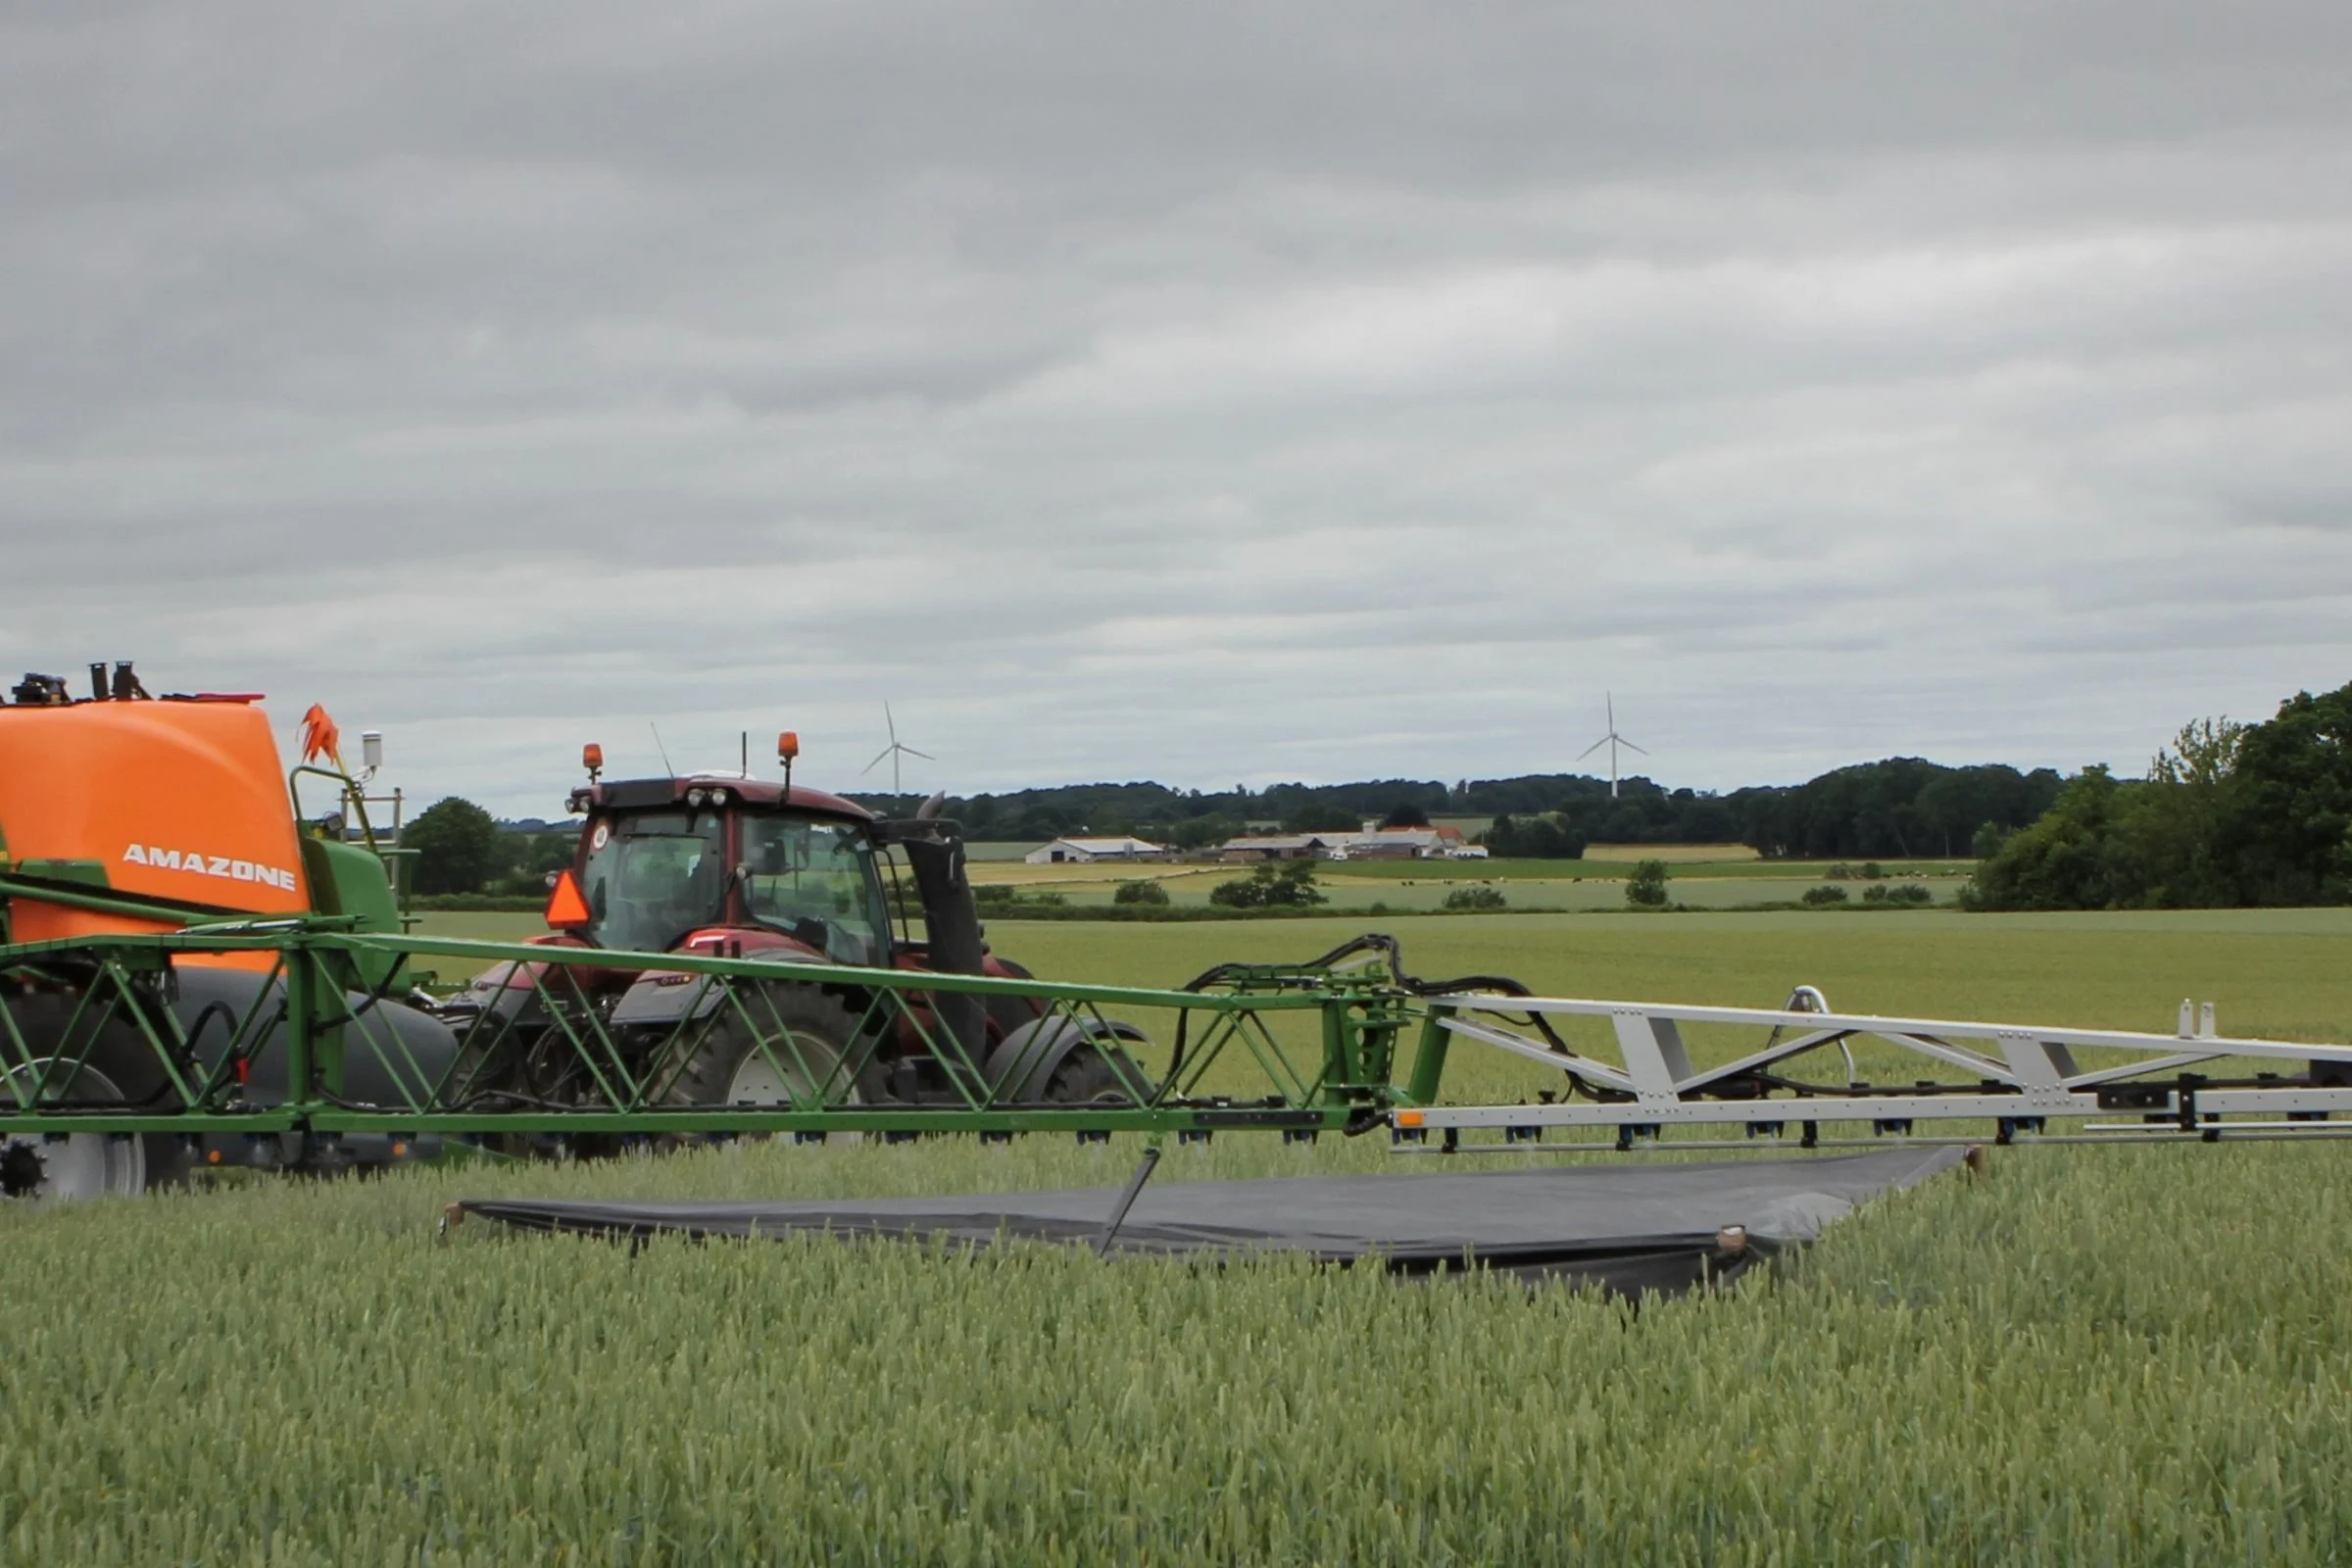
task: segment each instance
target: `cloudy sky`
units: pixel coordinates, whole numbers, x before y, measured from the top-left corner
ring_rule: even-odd
[[[265,689],[286,727],[310,701],[387,735],[398,783],[551,815],[592,738],[622,772],[654,769],[652,721],[680,764],[733,760],[738,730],[802,732],[806,780],[854,785],[896,709],[915,789],[1152,777],[1180,785],[1559,770],[1600,732],[1604,691],[1662,781],[1724,788],[1889,754],[2134,769],[2180,722],[2352,678],[2352,7],[1968,4],[1495,6],[10,6],[0,23],[0,666],[74,672],[96,658],[135,658],[155,689]]]

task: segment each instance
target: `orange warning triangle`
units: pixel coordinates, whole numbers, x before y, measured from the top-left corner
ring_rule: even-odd
[[[571,871],[566,869],[560,876],[546,906],[545,920],[551,929],[564,930],[584,927],[592,923],[592,913]]]

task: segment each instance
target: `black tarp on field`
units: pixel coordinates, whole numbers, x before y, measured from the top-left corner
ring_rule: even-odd
[[[1868,1197],[1914,1184],[1964,1160],[1957,1146],[1915,1146],[1847,1156],[1661,1164],[1617,1163],[1550,1168],[1157,1183],[1144,1187],[1114,1238],[1116,1252],[1165,1254],[1298,1251],[1340,1264],[1372,1257],[1398,1273],[1425,1273],[1460,1266],[1467,1256],[1493,1269],[1600,1284],[1621,1292],[1674,1291],[1738,1274],[1760,1255],[1808,1241]],[[519,1227],[608,1236],[774,1237],[807,1232],[948,1241],[983,1248],[1007,1238],[1097,1244],[1121,1193],[1107,1187],[955,1197],[775,1202],[621,1201],[468,1200],[463,1209]],[[1744,1245],[1725,1246],[1726,1227],[1744,1227]]]

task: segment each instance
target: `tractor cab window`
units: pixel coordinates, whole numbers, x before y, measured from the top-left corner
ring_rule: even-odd
[[[804,818],[745,817],[741,843],[747,906],[752,916],[843,963],[877,966],[887,962],[888,924],[879,871],[869,838],[855,826]]]
[[[653,812],[599,819],[591,825],[583,885],[592,917],[591,938],[597,945],[611,949],[664,952],[695,927],[713,923],[721,917],[726,885],[720,814],[710,811]]]

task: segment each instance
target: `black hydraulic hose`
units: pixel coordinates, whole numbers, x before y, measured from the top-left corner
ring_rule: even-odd
[[[1525,984],[1507,976],[1468,975],[1429,981],[1412,975],[1403,966],[1400,940],[1385,933],[1367,933],[1351,939],[1301,965],[1300,969],[1328,969],[1360,953],[1377,952],[1385,957],[1390,978],[1398,988],[1415,997],[1479,992],[1525,998],[1534,994]],[[1565,1055],[1573,1053],[1542,1012],[1512,1013],[1484,1009],[1538,1030],[1554,1053]],[[1187,992],[1200,992],[1233,976],[1250,973],[1259,966],[1228,962],[1211,967],[1180,988]],[[1167,1078],[1174,1082],[1185,1057],[1190,1011],[1180,1009]],[[1572,1087],[1598,1101],[1603,1094],[1575,1071],[1565,1069]]]
[[[1429,981],[1412,975],[1403,968],[1400,942],[1392,936],[1373,932],[1343,945],[1315,962],[1323,965],[1361,951],[1379,951],[1387,957],[1392,978],[1402,989],[1417,997],[1480,992],[1526,998],[1534,993],[1525,984],[1507,976],[1475,974]],[[1567,1054],[1569,1050],[1543,1013],[1505,1014],[1500,1015],[1535,1027],[1556,1053]]]
[[[512,1090],[486,1090],[456,1104],[435,1109],[459,1112],[489,1108],[495,1103],[558,1112],[595,1112],[611,1108],[542,1099]],[[354,1101],[319,1091],[318,1097],[322,1102],[344,1110],[388,1113],[405,1111],[419,1113],[415,1106],[386,1107],[376,1103]]]
[[[218,1016],[230,1036],[229,1044],[233,1045],[236,1022],[235,1012],[224,1003],[216,1000],[202,1007],[186,1031],[186,1044],[189,1050],[193,1054],[207,1024]]]

